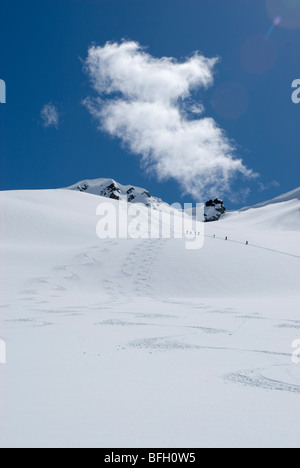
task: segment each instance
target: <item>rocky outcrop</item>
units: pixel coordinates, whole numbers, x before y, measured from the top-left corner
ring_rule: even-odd
[[[209,222],[218,221],[222,215],[226,212],[226,209],[223,203],[223,201],[216,198],[215,200],[209,200],[205,205],[204,212],[205,222]]]

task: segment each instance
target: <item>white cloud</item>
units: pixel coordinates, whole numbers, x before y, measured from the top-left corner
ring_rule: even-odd
[[[258,189],[263,192],[269,190],[273,188],[278,188],[280,187],[280,183],[278,181],[274,180],[269,183],[258,182]]]
[[[201,88],[205,89],[213,84],[213,76],[215,65],[219,62],[217,58],[208,59],[196,52],[184,61],[180,62],[173,58],[153,58],[137,42],[107,43],[102,47],[91,46],[85,64],[86,71],[91,77],[93,86],[99,95],[97,99],[85,99],[85,104],[91,113],[99,122],[99,128],[107,132],[112,136],[120,138],[130,151],[140,156],[143,164],[148,170],[155,173],[159,180],[172,178],[178,181],[183,191],[190,194],[197,199],[204,196],[214,196],[229,193],[233,178],[238,175],[253,177],[253,172],[245,167],[241,159],[235,159],[233,145],[212,118],[202,117],[196,120],[194,115],[204,113],[203,105],[192,100],[191,92]]]
[[[59,125],[59,113],[56,106],[52,103],[48,103],[42,108],[41,113],[42,123],[43,121],[43,126],[47,128],[50,127],[54,127],[57,129]]]

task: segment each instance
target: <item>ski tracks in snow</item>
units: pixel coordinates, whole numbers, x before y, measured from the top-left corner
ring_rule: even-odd
[[[134,286],[134,293],[138,296],[154,296],[155,292],[151,283],[153,271],[152,268],[159,257],[163,249],[163,245],[167,240],[161,239],[150,240],[145,240],[139,241],[130,251],[121,268],[121,284],[127,280]]]
[[[116,316],[99,321],[93,324],[102,327],[138,328],[138,337],[117,346],[118,350],[128,351],[134,349],[145,353],[166,352],[188,352],[199,353],[199,361],[203,362],[203,353],[233,353],[246,356],[244,360],[245,366],[249,363],[248,355],[264,355],[270,366],[264,369],[243,369],[220,376],[225,382],[266,391],[279,391],[300,394],[300,386],[277,378],[268,378],[267,373],[268,369],[275,365],[290,367],[290,354],[261,349],[252,349],[236,345],[241,343],[240,337],[250,333],[249,322],[256,322],[259,329],[259,322],[264,321],[267,330],[281,329],[282,333],[299,329],[299,323],[291,320],[271,319],[259,313],[224,307],[217,310],[208,306],[205,301],[166,299],[157,301],[153,284],[155,266],[163,252],[165,239],[125,241],[121,249],[119,242],[112,240],[103,241],[100,245],[92,246],[72,257],[68,263],[57,265],[47,277],[42,277],[31,279],[28,289],[21,291],[21,302],[27,310],[34,312],[34,318],[17,317],[9,321],[25,326],[47,326],[55,324],[42,318],[44,312],[72,316],[86,313],[92,308],[86,307],[55,308],[55,301],[76,291],[99,290],[99,296],[107,297],[94,306],[94,310],[111,309]],[[147,310],[143,314],[129,311],[131,298],[153,301],[154,312]],[[220,328],[213,326],[215,313],[220,315]],[[132,313],[138,321],[132,322],[123,317]]]
[[[271,391],[276,391],[287,392],[300,395],[300,386],[286,382],[272,379],[266,377],[262,374],[260,370],[256,370],[250,369],[251,370],[246,370],[235,373],[230,374],[224,377],[225,381],[234,383],[239,384],[257,389]]]

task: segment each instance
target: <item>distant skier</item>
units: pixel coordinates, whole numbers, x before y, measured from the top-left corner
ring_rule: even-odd
[[[216,237],[215,233],[213,236],[214,240]]]
[[[246,245],[249,245],[249,243],[250,242],[246,241]]]
[[[228,239],[227,235],[225,238],[226,242]]]

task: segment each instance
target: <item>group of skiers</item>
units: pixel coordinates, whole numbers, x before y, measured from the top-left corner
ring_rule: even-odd
[[[186,231],[186,234],[189,235],[196,235],[200,236],[201,234],[200,232],[194,231]],[[228,236],[226,236],[225,239],[225,241],[228,241]],[[248,239],[245,243],[247,245],[249,245]],[[215,233],[213,236],[214,240],[216,237]]]
[[[225,239],[226,242],[228,240],[228,236],[226,236]],[[249,245],[249,241],[246,241],[246,245]],[[216,238],[216,236],[214,233],[213,238]]]

